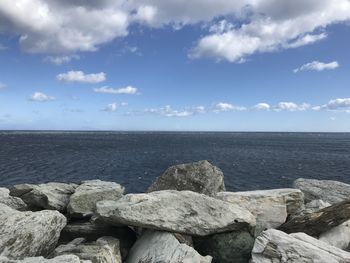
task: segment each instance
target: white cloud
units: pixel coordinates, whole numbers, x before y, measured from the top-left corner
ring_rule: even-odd
[[[159,108],[157,108],[145,109],[144,112],[147,113],[155,114],[167,117],[187,117],[192,116],[196,114],[201,114],[206,112],[206,110],[204,106],[200,106],[187,108],[179,110],[177,110],[173,109],[170,105],[166,105],[166,106]]]
[[[289,111],[293,112],[298,111],[303,111],[307,110],[311,107],[310,104],[305,103],[301,104],[297,104],[293,102],[279,102],[275,107],[274,105],[273,110],[278,111]]]
[[[29,100],[31,101],[42,102],[52,101],[56,99],[55,97],[46,95],[46,94],[39,92],[35,92],[34,94],[30,96]]]
[[[0,90],[5,89],[7,87],[4,83],[0,82]]]
[[[331,70],[335,69],[339,67],[339,63],[336,61],[331,62],[327,63],[316,61],[312,61],[314,62],[307,63],[298,68],[294,69],[293,72],[296,73],[300,71],[316,71]]]
[[[129,105],[128,104],[127,102],[121,102],[121,104],[120,105],[125,107]]]
[[[47,62],[56,65],[60,66],[58,65],[66,64],[73,60],[76,60],[80,58],[78,55],[66,55],[62,56],[48,56],[44,58],[44,62]]]
[[[137,95],[138,93],[138,89],[134,87],[130,86],[125,87],[121,88],[112,88],[105,86],[104,87],[96,88],[93,90],[98,93],[115,94],[117,95],[120,94]]]
[[[118,105],[115,101],[114,103],[108,104],[104,110],[104,111],[109,112],[116,112],[118,108]]]
[[[106,80],[106,75],[104,72],[89,74],[85,74],[84,72],[80,71],[68,71],[70,72],[58,74],[56,78],[61,81],[70,82],[90,83],[98,83],[102,82]]]
[[[350,112],[350,98],[339,98],[331,100],[326,104],[318,107],[318,110],[323,109],[329,110],[332,111],[339,111]]]
[[[236,111],[242,111],[246,110],[246,108],[241,106],[237,106],[232,104],[223,102],[218,102],[214,107],[214,112],[219,112]]]
[[[264,103],[259,103],[254,106],[253,109],[260,110],[270,110],[271,108],[271,106],[267,103],[266,103],[262,102]]]

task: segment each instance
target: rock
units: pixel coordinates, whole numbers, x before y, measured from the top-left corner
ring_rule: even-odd
[[[117,200],[123,195],[124,191],[124,187],[116,183],[112,182],[108,182],[97,180],[91,180],[89,181],[83,181],[81,185],[78,186],[74,194],[70,198],[68,207],[68,211],[72,216],[79,217],[83,217],[90,216],[94,213],[97,201],[108,200]]]
[[[66,219],[63,215],[56,211],[50,211],[46,210],[38,212],[20,212],[0,203],[0,255],[13,259],[21,259],[25,257],[41,256],[45,256],[51,253],[57,242],[61,231],[66,224]]]
[[[71,242],[65,245],[61,245],[54,250],[54,256],[69,254],[75,255],[84,260],[89,260],[93,263],[121,263],[122,261],[120,254],[119,247],[119,240],[112,237],[103,237],[96,240],[96,242],[88,243],[84,243],[84,238],[79,238],[75,239]]]
[[[341,182],[328,180],[319,180],[299,178],[294,183],[294,187],[300,189],[304,193],[306,202],[309,202],[313,200],[320,199],[327,202],[331,204],[335,204],[349,199],[350,193],[350,185]]]
[[[178,240],[170,233],[157,231],[147,230],[135,244],[132,248],[127,259],[126,263],[177,263],[181,262],[196,263],[210,263],[213,259],[209,256],[203,257],[197,252],[192,248],[185,244],[180,244]]]
[[[252,259],[251,263],[330,263],[343,263],[350,262],[350,253],[344,251],[309,236],[303,233],[287,234],[277,230],[271,229],[265,231],[256,239],[252,253]]]
[[[91,261],[80,260],[77,256],[71,255],[63,255],[65,256],[61,256],[50,259],[46,259],[42,257],[34,257],[26,258],[22,260],[11,260],[7,258],[3,257],[0,256],[0,263],[91,263]]]
[[[187,190],[204,194],[209,195],[214,195],[218,192],[225,191],[224,178],[223,172],[217,167],[212,165],[207,161],[200,161],[192,163],[176,165],[171,167],[167,169],[163,175],[157,178],[155,182],[149,187],[148,192],[163,190],[179,190],[177,191]]]
[[[349,250],[350,240],[350,220],[349,220],[344,223],[331,229],[326,232],[321,234],[319,238],[319,240],[323,241],[331,245],[339,248],[345,250]]]
[[[317,211],[313,213],[294,217],[289,221],[279,227],[279,229],[287,233],[303,232],[311,236],[317,237],[321,234],[341,224],[350,219],[350,200],[349,200],[325,208]]]
[[[23,211],[27,210],[27,206],[21,199],[17,197],[13,197],[9,195],[10,191],[6,188],[0,188],[0,203],[8,206],[16,210]]]
[[[318,211],[331,205],[329,203],[319,199],[318,200],[314,200],[306,204],[300,209],[293,214],[292,217],[300,216],[313,213]]]
[[[203,236],[233,230],[237,230],[243,227],[255,226],[255,217],[248,211],[235,204],[223,201],[201,194],[189,191],[183,191],[165,190],[144,194],[130,194],[126,195],[117,201],[102,201],[97,203],[97,214],[104,220],[112,224],[118,224],[134,226],[187,234],[188,235]]]
[[[194,247],[200,254],[205,255],[211,255],[213,258],[213,262],[222,263],[247,263],[251,257],[251,253],[254,243],[254,238],[252,234],[245,230],[240,230],[242,231],[229,232],[217,234],[205,237],[198,237],[194,238]]]
[[[46,184],[41,184],[37,185],[29,184],[22,184],[13,186],[10,190],[10,195],[20,197],[31,209],[36,210],[46,209],[53,210],[57,210],[61,212],[65,211],[69,201],[70,195],[75,192],[76,184],[54,183],[48,183]]]
[[[257,191],[235,192],[221,192],[216,195],[217,198],[231,203],[238,204],[242,207],[250,211],[257,219],[256,235],[259,235],[263,230],[271,228],[277,228],[286,221],[288,214],[292,214],[303,206],[303,195],[301,191],[296,189],[276,189],[274,190],[261,190]]]

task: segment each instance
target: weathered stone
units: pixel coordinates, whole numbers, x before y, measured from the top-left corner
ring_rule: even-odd
[[[306,204],[300,209],[293,214],[291,218],[304,215],[313,213],[332,205],[322,200],[314,200]]]
[[[321,234],[341,224],[350,219],[350,200],[349,200],[325,208],[312,213],[294,217],[290,220],[284,224],[279,227],[279,229],[287,233],[303,232],[311,236],[317,237]]]
[[[294,187],[300,189],[304,193],[306,202],[311,202],[309,201],[320,199],[327,202],[331,204],[335,204],[350,199],[350,185],[341,182],[328,180],[319,180],[299,178],[294,183]]]
[[[233,230],[237,230],[243,227],[255,226],[255,217],[248,211],[235,204],[223,201],[201,194],[189,191],[183,191],[165,190],[144,194],[129,194],[116,201],[102,201],[97,203],[97,214],[104,220],[113,224],[120,224],[154,229],[193,235],[203,236]]]
[[[214,263],[247,263],[251,257],[251,253],[254,243],[254,238],[252,234],[245,230],[239,231],[222,233],[204,237],[194,237],[194,247],[200,254],[205,255],[212,255]]]
[[[123,195],[124,191],[124,187],[116,183],[112,182],[108,182],[97,180],[91,180],[89,181],[83,181],[81,185],[78,186],[74,194],[70,198],[68,207],[68,211],[72,216],[79,217],[91,216],[94,212],[96,207],[96,202],[104,200],[117,200]]]
[[[20,198],[11,196],[9,195],[10,191],[6,188],[0,188],[0,203],[8,206],[12,208],[20,211],[24,211],[28,208],[26,204]]]
[[[223,172],[217,167],[212,165],[207,161],[200,161],[192,163],[176,165],[171,167],[167,169],[163,175],[157,178],[155,182],[149,187],[148,192],[163,190],[179,190],[177,191],[187,190],[204,194],[209,195],[214,195],[218,192],[225,191],[224,178]]]
[[[76,185],[74,184],[56,183],[52,183],[42,184],[37,185],[31,184],[22,184],[13,186],[10,190],[10,195],[20,197],[31,209],[35,210],[48,209],[53,210],[57,210],[63,212],[66,208],[68,204],[70,196],[75,191]]]
[[[81,259],[85,260],[89,260],[93,263],[121,263],[122,261],[120,254],[119,247],[119,240],[112,237],[103,237],[96,240],[96,242],[88,243],[84,243],[84,238],[79,238],[75,239],[71,242],[65,245],[61,245],[55,249],[54,254],[56,256],[68,254],[76,255]]]
[[[45,256],[52,252],[58,240],[61,231],[66,224],[66,219],[63,215],[56,211],[50,211],[46,210],[38,212],[20,212],[0,203],[0,255],[5,256],[11,259],[21,259],[25,257],[41,256]]]
[[[0,263],[91,263],[91,261],[80,260],[77,256],[71,255],[65,255],[57,257],[50,259],[46,259],[42,257],[33,257],[27,258],[20,260],[11,260],[5,257],[1,257],[0,255]]]
[[[203,257],[197,252],[192,248],[185,244],[181,244],[171,233],[157,231],[147,230],[135,244],[132,248],[127,259],[126,263],[175,263],[184,262],[193,263],[210,263],[213,259],[209,256]]]
[[[271,229],[265,231],[256,239],[252,253],[252,259],[251,263],[343,263],[350,262],[350,253],[344,251],[309,236],[303,233],[287,234],[277,230]]]
[[[331,245],[339,248],[344,250],[348,250],[349,249],[350,241],[350,219],[342,224],[331,229],[320,235],[319,240],[323,241]]]

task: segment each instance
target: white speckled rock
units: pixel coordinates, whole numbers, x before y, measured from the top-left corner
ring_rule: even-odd
[[[46,259],[42,257],[34,257],[26,258],[22,260],[11,260],[7,258],[3,257],[0,257],[0,263],[91,263],[91,261],[80,260],[79,257],[72,255],[63,255],[65,256],[61,256],[50,259]]]
[[[249,211],[237,205],[226,202],[201,194],[189,191],[183,191],[165,190],[143,194],[130,194],[126,195],[117,201],[102,201],[97,203],[97,213],[103,220],[116,225],[121,224],[141,227],[193,235],[203,236],[227,231],[240,229],[243,227],[255,226],[256,223],[255,218]]]
[[[311,237],[303,233],[287,234],[277,230],[271,229],[265,231],[256,239],[252,253],[252,263],[345,263],[350,262],[350,253],[344,251],[338,248],[328,245],[328,244]]]
[[[61,231],[66,224],[66,219],[63,215],[56,211],[51,211],[47,210],[36,212],[20,212],[0,203],[0,256],[4,256],[13,259],[21,259],[27,257],[42,256],[46,256],[52,252],[56,245]]]
[[[124,187],[116,183],[112,182],[108,182],[97,180],[91,180],[89,181],[83,181],[81,185],[78,186],[74,194],[70,198],[68,207],[68,211],[72,216],[81,217],[90,216],[94,213],[96,206],[96,202],[104,200],[117,200],[122,197],[124,191]]]
[[[13,186],[10,190],[10,195],[14,196],[19,197],[30,207],[34,209],[44,209],[57,210],[61,212],[65,210],[68,204],[70,196],[75,191],[76,185],[72,184],[58,183],[52,182],[52,183],[33,185],[35,184],[22,184]]]
[[[126,263],[160,263],[177,263],[181,262],[186,263],[208,263],[212,262],[212,258],[209,256],[203,257],[191,247],[185,244],[180,244],[180,242],[175,238],[173,234],[166,232],[147,230],[135,244],[132,248],[127,259]]]
[[[333,228],[320,235],[319,240],[323,241],[331,245],[339,248],[344,250],[348,250],[349,249],[350,241],[350,220],[349,220],[340,225]]]
[[[27,206],[20,198],[11,196],[9,195],[10,191],[6,188],[0,188],[0,203],[4,204],[12,208],[20,211],[24,211],[27,210]]]

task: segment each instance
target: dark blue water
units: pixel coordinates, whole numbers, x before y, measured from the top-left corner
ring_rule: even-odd
[[[117,182],[125,186],[128,192],[144,192],[154,179],[163,173],[166,168],[172,165],[206,159],[223,170],[225,175],[226,189],[231,190],[243,190],[264,189],[291,186],[293,180],[300,177],[338,180],[350,183],[350,134],[331,133],[146,133],[96,132],[49,132],[45,133],[33,132],[0,132],[0,185],[5,186],[21,183],[42,183],[51,181],[72,182],[78,182],[82,180],[98,178]]]

